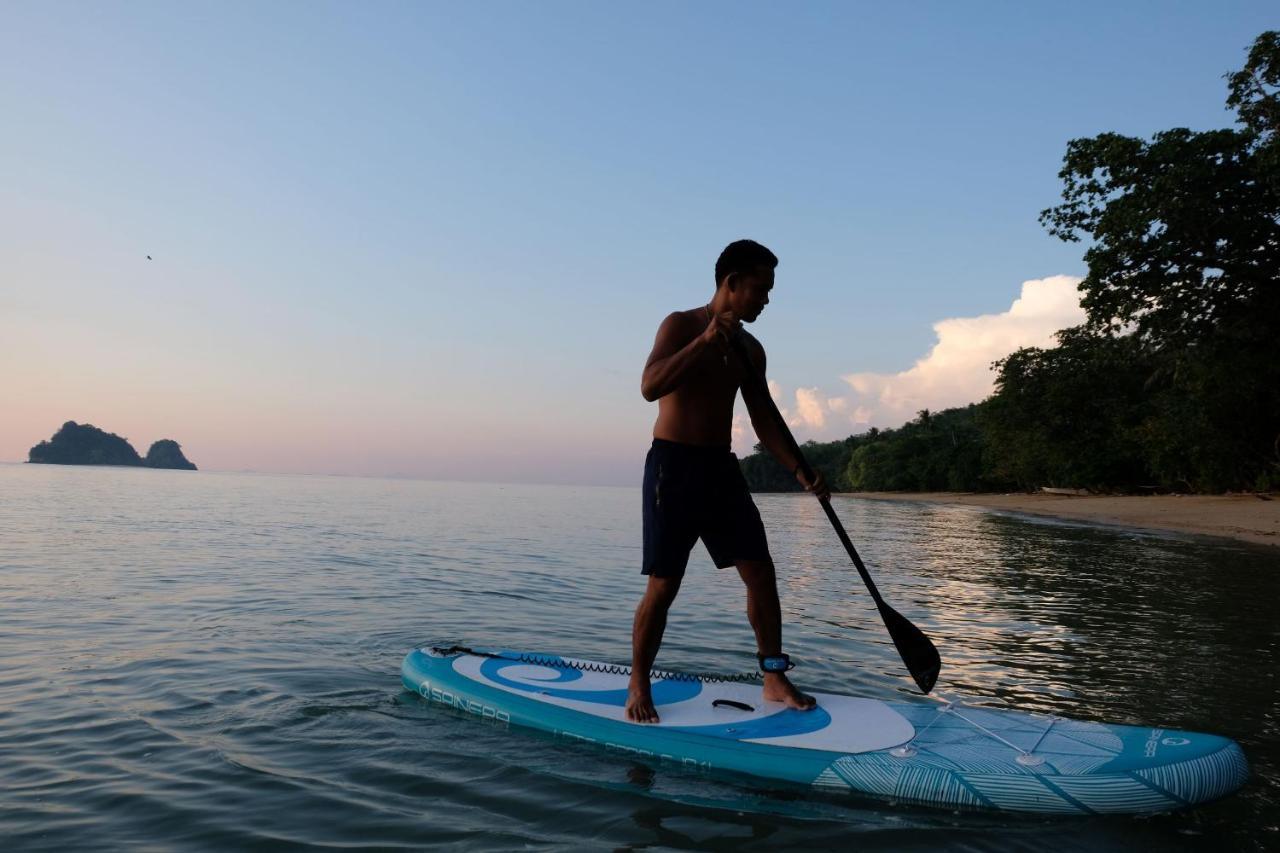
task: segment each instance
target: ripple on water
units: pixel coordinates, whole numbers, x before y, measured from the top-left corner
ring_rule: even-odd
[[[67,847],[265,849],[321,844],[361,847],[786,849],[877,848],[1042,849],[1048,832],[1055,847],[1084,850],[1263,848],[1278,840],[1277,683],[1268,666],[1280,640],[1272,609],[1280,588],[1280,557],[1264,549],[999,515],[968,508],[836,498],[836,508],[889,602],[936,639],[945,663],[938,689],[980,702],[1081,718],[1214,730],[1241,740],[1256,776],[1241,795],[1186,815],[1078,821],[948,813],[622,761],[585,746],[512,731],[425,703],[398,684],[399,661],[408,648],[434,641],[513,646],[625,662],[633,609],[642,586],[635,490],[461,484],[0,465],[0,530],[0,588],[0,791],[0,833],[14,849]],[[796,677],[813,689],[918,701],[870,600],[815,502],[805,496],[768,495],[758,498],[779,569],[787,649],[802,663]],[[754,668],[754,645],[736,572],[716,571],[697,545],[659,663],[665,667],[730,672]]]

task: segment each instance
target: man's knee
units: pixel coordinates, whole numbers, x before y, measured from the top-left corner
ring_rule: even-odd
[[[664,610],[668,609],[674,601],[678,593],[682,579],[678,577],[674,578],[650,576],[642,604]]]
[[[775,568],[773,562],[766,560],[762,561],[742,560],[736,562],[735,565],[742,579],[747,586],[752,588],[763,585],[776,586]]]

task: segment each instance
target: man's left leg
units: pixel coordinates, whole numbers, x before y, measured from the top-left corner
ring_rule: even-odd
[[[781,615],[774,564],[770,561],[736,560],[734,564],[747,588],[747,607],[748,617],[756,636],[758,653],[769,656],[781,654]],[[783,702],[792,707],[803,710],[812,709],[816,704],[814,698],[798,691],[784,673],[764,673],[764,686],[763,695],[766,700]]]

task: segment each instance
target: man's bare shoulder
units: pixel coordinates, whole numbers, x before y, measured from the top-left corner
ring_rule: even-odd
[[[696,320],[696,309],[682,311],[675,311],[667,315],[658,328],[653,348],[646,362],[646,368],[654,362],[668,357],[684,347],[701,332],[703,327]]]
[[[700,322],[700,315],[704,310],[700,308],[673,311],[665,317],[659,328],[660,333],[684,337],[692,337],[704,328],[706,322]]]
[[[679,321],[700,328],[704,327],[708,321],[705,308],[700,306],[695,308],[675,311],[669,316],[675,318],[679,318]]]
[[[760,358],[764,356],[765,352],[763,346],[758,339],[744,328],[741,328],[739,333],[747,348],[753,357]]]

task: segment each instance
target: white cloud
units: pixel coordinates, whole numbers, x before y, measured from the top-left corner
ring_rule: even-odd
[[[1084,321],[1077,288],[1080,278],[1062,275],[1023,282],[1020,295],[1005,312],[974,317],[945,319],[932,325],[938,337],[932,349],[909,369],[893,374],[855,373],[842,376],[855,395],[856,408],[849,420],[854,425],[896,426],[908,420],[921,408],[940,409],[981,401],[993,391],[995,374],[990,368],[992,362],[1024,346],[1054,346],[1053,333]]]
[[[741,454],[750,452],[749,449],[751,445],[747,442],[747,433],[744,415],[735,413],[731,426],[731,445],[735,451]]]
[[[873,427],[896,427],[914,418],[919,409],[939,410],[981,401],[993,391],[995,375],[991,363],[1024,346],[1055,346],[1054,333],[1084,321],[1084,311],[1079,305],[1078,278],[1062,275],[1022,282],[1020,296],[1002,313],[940,320],[932,325],[937,337],[933,347],[910,368],[896,373],[851,373],[840,377],[852,393],[828,396],[818,387],[798,387],[794,392],[794,407],[786,407],[787,394],[776,380],[768,380],[769,391],[787,423],[798,433],[797,439],[832,440]],[[743,416],[735,415],[732,430],[733,445],[739,453],[749,453],[754,434]]]
[[[826,423],[826,406],[817,388],[800,388],[795,391],[796,406],[794,410],[784,405],[784,394],[780,385],[776,380],[768,379],[767,383],[770,394],[785,422],[793,428],[807,427],[820,430]],[[748,439],[755,439],[754,429],[748,430],[748,420],[744,415],[735,414],[731,428],[731,439],[734,450],[740,454],[750,452],[751,445]]]
[[[824,403],[817,388],[798,388],[795,393],[796,403],[796,416],[792,424],[794,426],[805,426],[815,429],[820,429],[825,425],[826,419]]]

